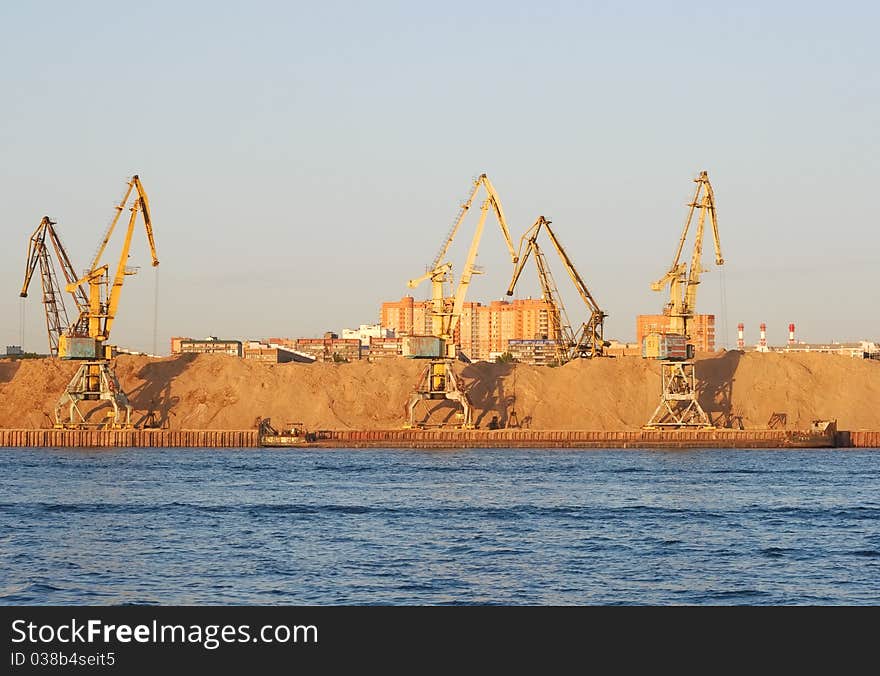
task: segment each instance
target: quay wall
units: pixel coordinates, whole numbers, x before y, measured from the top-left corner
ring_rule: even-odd
[[[880,448],[880,431],[838,431],[834,436],[782,430],[719,430],[643,430],[621,431],[552,430],[338,430],[317,432],[315,440],[307,444],[291,443],[291,447],[302,446],[332,448],[757,448],[800,448],[825,447]],[[73,430],[51,429],[0,429],[0,447],[97,448],[256,448],[261,446],[257,430]]]
[[[258,436],[256,430],[113,430],[22,429],[0,429],[0,447],[102,448],[158,447],[165,448],[186,447],[184,448],[249,448],[258,446]]]

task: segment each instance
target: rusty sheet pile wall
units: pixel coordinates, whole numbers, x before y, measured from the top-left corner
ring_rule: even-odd
[[[427,448],[740,448],[834,447],[834,437],[830,435],[812,435],[782,430],[741,431],[737,430],[643,430],[612,432],[606,431],[460,430],[420,430],[352,431],[328,432],[318,445],[357,447]]]
[[[844,431],[830,436],[780,430],[642,430],[615,432],[601,431],[475,430],[403,430],[365,431],[319,431],[317,440],[307,446],[334,448],[794,448],[831,447],[880,448],[880,431]],[[203,430],[74,430],[35,429],[0,429],[0,447],[103,448],[153,447],[170,448],[255,448],[260,446],[258,432],[254,430],[217,431]]]
[[[859,448],[876,448],[880,449],[880,431],[858,430],[856,431],[848,431],[838,432],[838,445],[841,446]]]
[[[143,447],[226,448],[248,448],[258,446],[258,436],[255,430],[216,431],[204,430],[87,430],[35,429],[18,430],[10,429],[0,429],[0,447],[61,447],[102,448]]]

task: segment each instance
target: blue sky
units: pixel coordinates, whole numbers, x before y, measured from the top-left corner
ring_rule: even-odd
[[[21,284],[28,236],[45,213],[53,217],[76,264],[83,267],[94,250],[129,174],[139,173],[151,198],[159,259],[158,348],[167,353],[169,335],[249,337],[309,336],[377,320],[380,301],[399,298],[434,255],[474,175],[486,171],[497,188],[516,237],[540,214],[547,215],[608,317],[605,335],[632,340],[636,314],[660,311],[664,298],[649,287],[669,267],[697,172],[707,169],[716,191],[723,251],[729,346],[741,320],[754,343],[760,321],[768,322],[770,342],[781,343],[792,320],[803,340],[880,338],[877,187],[879,180],[880,54],[876,46],[877,4],[864,2],[688,3],[609,2],[357,3],[50,3],[5,3],[0,10],[0,86],[2,90],[0,205],[5,244],[0,257],[0,342],[19,343]],[[127,279],[112,343],[152,350],[155,284],[142,231],[137,233],[130,263],[144,266],[139,276]],[[495,224],[489,223],[478,258],[488,274],[474,279],[469,299],[487,301],[502,297],[512,271]],[[37,286],[25,302],[25,348],[44,351],[46,340]],[[697,311],[721,314],[721,274],[708,256]],[[556,275],[573,319],[584,314],[558,265]],[[452,258],[460,268],[476,216],[475,208]],[[538,295],[533,275],[521,280],[520,295]]]

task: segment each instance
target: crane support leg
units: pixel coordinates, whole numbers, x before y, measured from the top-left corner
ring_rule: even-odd
[[[117,377],[107,360],[84,361],[70,382],[55,407],[55,427],[74,429],[96,428],[101,429],[128,429],[132,427],[131,422],[132,407],[126,394],[122,391]],[[112,414],[108,411],[106,419],[97,421],[88,421],[86,412],[79,407],[83,401],[108,401],[112,408]]]
[[[472,406],[465,392],[460,389],[452,367],[453,360],[449,359],[433,360],[423,369],[418,382],[407,403],[407,428],[425,427],[425,423],[415,423],[415,410],[418,403],[424,400],[440,400],[444,399],[456,402],[462,408],[459,417],[461,421],[459,428],[464,429],[470,429],[474,428]]]
[[[644,429],[675,428],[698,428],[711,429],[713,426],[708,416],[698,402],[696,389],[695,366],[694,362],[665,361],[661,363],[661,373],[662,385],[661,400]]]

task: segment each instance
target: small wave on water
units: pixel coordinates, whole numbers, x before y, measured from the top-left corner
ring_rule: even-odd
[[[33,604],[40,603],[40,599],[55,595],[63,590],[62,588],[51,584],[43,583],[20,583],[22,584],[12,585],[8,587],[0,588],[0,600],[5,604]]]
[[[772,596],[769,592],[752,588],[736,588],[727,590],[706,592],[703,596],[703,600],[710,604],[722,604],[739,603],[751,605],[757,604]]]
[[[672,454],[650,452],[474,451],[427,453],[408,451],[287,451],[280,453],[162,449],[100,454],[0,449],[0,472],[15,479],[0,484],[0,604],[194,604],[239,603],[384,604],[880,604],[880,505],[875,498],[877,472],[864,470],[875,457],[855,452],[724,452]]]

